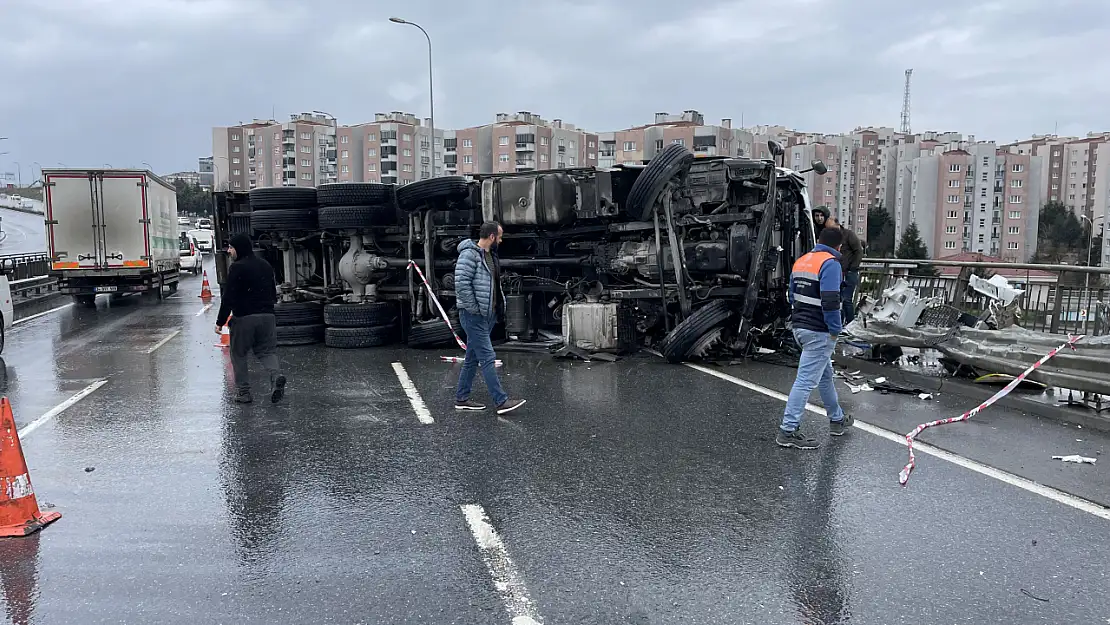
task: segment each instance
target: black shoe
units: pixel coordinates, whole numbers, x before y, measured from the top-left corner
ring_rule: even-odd
[[[497,407],[497,415],[505,414],[513,411],[525,404],[527,400],[519,399],[508,399]]]
[[[272,388],[271,399],[271,403],[278,403],[284,396],[285,388],[287,381],[286,377],[280,373],[274,380]]]
[[[782,447],[802,449],[808,450],[812,449],[816,449],[820,446],[815,439],[809,438],[803,435],[800,431],[788,432],[779,429],[776,439],[776,444]]]
[[[244,404],[248,404],[253,402],[253,398],[251,392],[248,390],[239,390],[233,400],[237,403]]]
[[[455,401],[455,410],[481,411],[487,407],[486,406],[472,400],[467,400],[463,401]]]
[[[829,432],[831,436],[842,436],[846,431],[846,430],[854,425],[854,417],[846,412],[843,416],[842,421],[830,421]]]

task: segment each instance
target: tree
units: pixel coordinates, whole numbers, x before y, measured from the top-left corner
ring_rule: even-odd
[[[176,180],[174,184],[177,191],[178,215],[186,215],[194,217],[209,216],[211,212],[212,198],[210,193],[202,189],[197,185],[190,185],[181,180]]]
[[[1072,211],[1060,202],[1048,202],[1042,208],[1039,216],[1037,249],[1033,261],[1054,264],[1074,264],[1078,262],[1086,264],[1083,253],[1086,249],[1088,231]]]
[[[894,221],[891,215],[881,204],[868,209],[867,243],[868,249],[868,256],[881,257],[888,257],[893,254],[895,250]]]
[[[915,222],[911,222],[903,233],[896,252],[896,258],[908,260],[925,260],[929,258],[928,249],[921,237],[919,230]],[[936,276],[936,271],[931,265],[920,265],[915,269],[910,271],[911,275],[928,276]]]

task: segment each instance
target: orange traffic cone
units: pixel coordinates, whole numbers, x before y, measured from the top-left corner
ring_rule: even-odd
[[[206,270],[204,270],[203,275],[202,290],[199,296],[201,299],[208,300],[212,298],[213,294],[211,290]]]
[[[26,536],[33,533],[61,517],[61,513],[53,512],[43,514],[38,507],[21,447],[10,403],[6,396],[0,399],[0,537]]]
[[[222,328],[219,342],[214,345],[214,346],[222,348],[229,348],[230,342],[230,335],[229,326],[232,316],[229,312],[228,320]]]

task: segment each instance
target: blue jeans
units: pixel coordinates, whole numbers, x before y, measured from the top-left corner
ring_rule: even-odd
[[[837,423],[843,419],[843,412],[838,403],[838,398],[834,383],[831,357],[836,345],[836,339],[828,333],[798,328],[794,328],[794,336],[802,350],[796,379],[791,390],[780,428],[784,431],[791,432],[797,430],[801,423],[806,404],[813,389],[817,386],[830,420]]]
[[[849,271],[844,274],[844,280],[841,287],[842,315],[843,325],[846,326],[855,318],[855,310],[853,300],[855,291],[859,283],[859,271]]]
[[[496,316],[486,317],[459,310],[460,323],[466,334],[467,349],[456,393],[456,401],[461,402],[469,399],[477,369],[480,367],[487,387],[493,399],[495,405],[500,406],[509,398],[500,385],[495,365],[495,355],[490,336],[496,322]]]

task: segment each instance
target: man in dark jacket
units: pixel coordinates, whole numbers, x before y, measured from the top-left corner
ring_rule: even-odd
[[[459,410],[484,410],[485,406],[470,399],[474,379],[479,366],[499,415],[511,412],[526,403],[521,399],[510,399],[501,386],[495,366],[496,357],[490,337],[497,318],[497,306],[502,300],[498,262],[494,250],[503,235],[503,229],[495,222],[481,224],[478,243],[468,239],[458,245],[459,256],[455,270],[455,289],[461,324],[466,334],[466,353],[457,388],[455,407]]]
[[[841,315],[840,288],[842,280],[841,256],[842,232],[840,228],[827,227],[822,230],[814,250],[798,259],[794,265],[790,279],[789,297],[792,305],[791,323],[795,339],[802,349],[796,379],[790,392],[776,441],[779,446],[813,450],[819,446],[815,439],[805,436],[799,430],[806,405],[814,387],[818,388],[830,422],[830,435],[839,436],[854,423],[854,419],[840,408],[834,383],[831,357],[837,343],[837,336],[842,328]]]
[[[857,235],[849,228],[842,227],[835,219],[831,217],[828,209],[822,206],[813,210],[813,215],[815,230],[818,235],[825,226],[838,227],[841,231],[843,239],[840,262],[843,274],[843,283],[841,287],[842,314],[844,326],[850,323],[855,318],[854,300],[854,294],[859,282],[859,271],[864,255],[864,246]]]
[[[221,287],[221,304],[216,323],[216,333],[220,334],[230,315],[230,349],[236,385],[238,390],[235,401],[239,403],[250,403],[254,400],[251,396],[247,356],[252,350],[271,376],[271,401],[275,403],[282,399],[287,380],[280,370],[280,362],[275,354],[276,342],[276,322],[274,311],[277,295],[275,275],[269,263],[254,254],[251,240],[246,235],[238,234],[230,238],[228,251],[232,259],[225,282]]]

